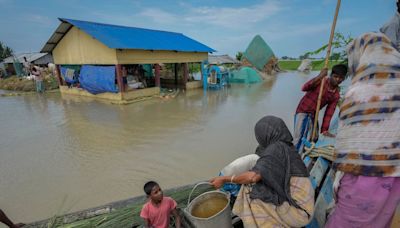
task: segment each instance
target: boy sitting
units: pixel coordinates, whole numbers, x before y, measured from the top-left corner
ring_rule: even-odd
[[[181,220],[176,208],[177,204],[176,201],[169,197],[164,197],[163,192],[158,183],[152,181],[148,181],[144,186],[144,191],[148,197],[148,201],[144,205],[141,211],[140,215],[144,220],[146,228],[168,228],[169,226],[171,212],[175,218],[175,224],[177,228],[181,228]]]

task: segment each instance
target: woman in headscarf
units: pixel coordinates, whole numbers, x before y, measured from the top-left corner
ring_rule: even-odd
[[[243,184],[233,207],[233,213],[239,216],[242,220],[245,227],[302,227],[309,223],[312,217],[314,209],[314,192],[309,178],[309,173],[292,143],[293,138],[283,120],[273,116],[266,116],[259,120],[255,127],[255,132],[256,138],[259,144],[256,153],[260,157],[254,167],[250,170],[238,175],[216,177],[209,181],[216,188],[220,188],[223,184],[229,182],[239,184]]]
[[[366,33],[350,43],[347,49],[350,72],[352,76],[352,82],[345,96],[344,101],[340,108],[340,117],[338,133],[336,141],[336,159],[333,166],[338,171],[336,176],[342,176],[337,193],[337,202],[335,210],[328,220],[327,227],[388,227],[393,216],[396,207],[400,200],[400,82],[400,55],[387,37],[381,33]]]

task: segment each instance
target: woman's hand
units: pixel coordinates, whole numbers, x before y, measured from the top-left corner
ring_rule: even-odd
[[[225,182],[226,177],[224,176],[218,176],[220,177],[216,177],[212,179],[209,181],[212,186],[217,189],[221,188]]]

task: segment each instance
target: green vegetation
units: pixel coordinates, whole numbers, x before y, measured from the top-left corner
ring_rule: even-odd
[[[347,64],[347,57],[346,48],[349,43],[354,39],[349,35],[346,37],[342,34],[338,32],[336,32],[333,39],[332,44],[332,48],[330,56],[330,60],[334,60],[337,61],[342,60],[341,63],[343,63]],[[316,50],[308,52],[303,55],[304,58],[310,58],[308,57],[313,56],[323,53],[321,52],[326,52],[327,48],[328,48],[328,44],[326,44]]]
[[[241,51],[237,52],[236,56],[235,56],[238,61],[241,61],[243,54],[243,52],[239,52]]]
[[[10,77],[3,79],[0,80],[0,89],[6,90],[19,91],[28,92],[32,91],[36,91],[35,82],[34,80],[28,80],[28,79],[15,76],[10,76]],[[50,90],[57,89],[58,87],[58,83],[56,78],[52,76],[48,77],[45,77],[44,82],[45,86],[45,90]]]
[[[279,60],[279,65],[280,69],[285,70],[297,70],[301,63],[301,60]],[[322,69],[324,65],[324,60],[313,60],[312,63],[312,70],[318,71]],[[344,62],[341,60],[330,60],[328,64],[330,70],[334,65]]]
[[[13,55],[13,50],[11,48],[4,44],[0,41],[0,63],[4,59],[8,57]]]
[[[332,43],[332,49],[328,66],[330,70],[334,64],[335,65],[341,63],[347,64],[347,55],[345,47],[354,39],[350,36],[345,37],[342,33],[337,32],[334,36]],[[312,58],[312,56],[319,55],[322,53],[327,51],[328,44],[326,44],[316,50],[307,52],[300,56],[298,60],[294,60],[289,57],[285,56],[279,61],[279,65],[281,69],[286,70],[297,70],[301,63],[301,60],[308,58]],[[324,65],[324,60],[322,59],[320,60],[312,60],[312,70],[318,71],[322,69]]]
[[[126,206],[121,208],[115,209],[111,209],[111,212],[89,218],[79,220],[74,222],[68,223],[64,223],[69,219],[62,216],[55,216],[47,221],[44,225],[38,227],[47,228],[53,228],[57,227],[68,228],[89,228],[93,227],[100,228],[130,228],[134,225],[143,225],[143,222],[139,215],[143,205],[145,202],[144,200],[140,200],[137,202]],[[193,186],[186,186],[173,190],[167,190],[164,195],[169,196],[176,200],[178,204],[178,209],[183,209],[187,206],[187,202],[189,195],[192,190]],[[214,190],[208,185],[202,185],[194,191],[192,196],[192,200],[201,194],[207,191]],[[29,224],[27,227],[31,227]]]

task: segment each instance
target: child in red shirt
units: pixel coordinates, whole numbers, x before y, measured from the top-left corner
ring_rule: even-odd
[[[169,197],[164,197],[163,192],[158,183],[152,181],[148,181],[144,186],[144,190],[148,198],[148,200],[144,205],[141,211],[140,215],[144,220],[146,228],[168,228],[169,226],[171,212],[175,218],[176,227],[179,228],[181,227],[181,220],[179,215],[176,209],[177,204],[176,201]]]

